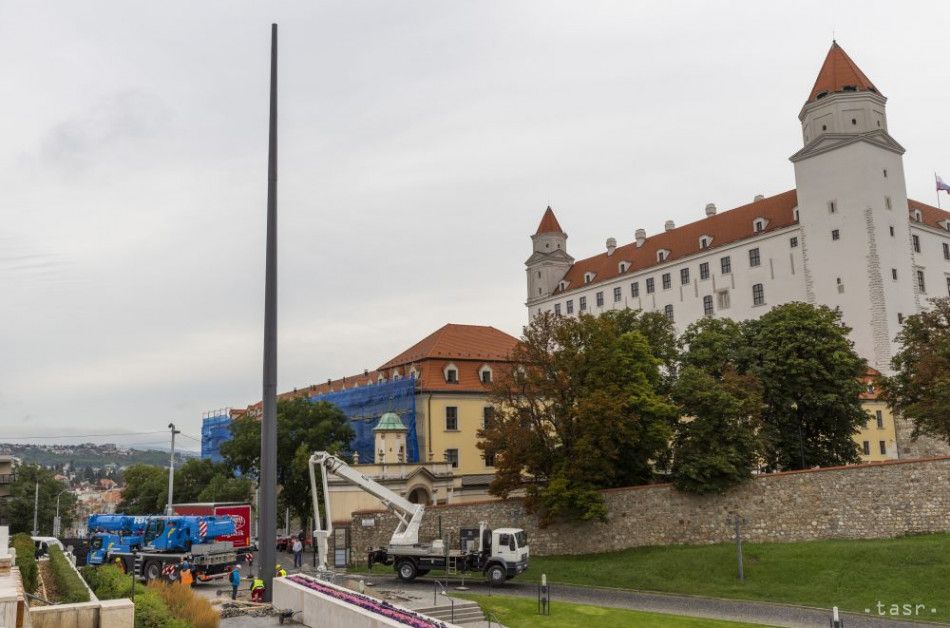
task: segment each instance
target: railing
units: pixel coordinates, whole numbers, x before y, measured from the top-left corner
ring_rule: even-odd
[[[13,484],[16,480],[16,476],[15,472],[10,474],[0,474],[0,484]]]

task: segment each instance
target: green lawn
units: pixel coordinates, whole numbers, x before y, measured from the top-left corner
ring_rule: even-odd
[[[887,612],[891,604],[923,604],[925,608],[916,619],[950,622],[950,533],[877,540],[844,540],[792,543],[744,544],[746,581],[737,581],[735,544],[648,547],[596,555],[531,557],[529,571],[519,576],[518,580],[537,581],[544,572],[552,582],[777,602],[829,608],[836,605],[843,610],[861,613],[867,608],[877,613],[879,601]],[[374,568],[373,573],[392,573],[392,568]]]
[[[484,611],[492,613],[498,621],[511,628],[542,626],[548,628],[590,628],[594,626],[609,626],[613,628],[639,627],[648,626],[652,628],[750,628],[759,625],[644,612],[566,603],[555,601],[551,607],[551,615],[539,617],[537,603],[534,599],[503,596],[485,596],[465,595],[465,599],[470,599],[478,603]]]

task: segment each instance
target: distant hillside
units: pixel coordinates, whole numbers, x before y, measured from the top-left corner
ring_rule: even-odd
[[[167,466],[170,452],[154,449],[146,450],[120,447],[110,443],[102,444],[89,443],[78,445],[48,445],[0,443],[0,455],[12,455],[22,460],[24,464],[38,464],[42,466],[60,468],[67,463],[72,467],[86,467],[99,468],[110,466],[122,468],[136,464],[145,464],[159,466]],[[176,452],[176,461],[183,461],[196,455],[191,452]]]

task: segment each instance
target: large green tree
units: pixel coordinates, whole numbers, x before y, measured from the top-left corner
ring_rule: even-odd
[[[850,329],[842,322],[839,310],[797,302],[776,306],[760,318],[744,323],[748,346],[745,371],[757,377],[761,383],[765,408],[763,417],[766,464],[773,469],[794,469],[838,465],[859,461],[859,454],[852,436],[868,419],[860,404],[861,378],[866,372],[866,362],[856,353],[848,336]]]
[[[922,435],[934,437],[950,443],[950,297],[931,300],[932,308],[907,318],[896,339],[900,346],[898,353],[893,357],[891,365],[895,372],[893,376],[882,380],[884,397],[895,412],[910,418],[914,424],[914,437]]]
[[[52,471],[36,465],[23,465],[18,468],[16,480],[10,485],[10,495],[8,499],[0,499],[0,511],[10,526],[12,533],[30,533],[33,528],[35,494],[37,483],[39,484],[39,503],[37,519],[38,530],[41,535],[52,535],[53,521],[56,511],[56,499],[59,494],[61,530],[68,528],[73,522],[76,498],[71,492],[61,492],[68,488],[67,484],[57,481]]]
[[[302,520],[312,515],[312,506],[308,466],[309,456],[315,451],[328,451],[339,454],[345,451],[354,434],[345,414],[337,407],[327,402],[312,402],[304,397],[277,401],[277,482],[280,487],[280,501],[283,506],[289,507],[294,515]],[[231,426],[233,438],[221,445],[221,452],[229,466],[256,477],[260,466],[260,421],[254,417],[244,417],[235,420]]]
[[[672,472],[674,485],[681,490],[697,493],[722,492],[750,478],[761,457],[762,392],[760,383],[754,375],[738,372],[746,349],[745,338],[740,325],[728,319],[706,318],[689,325],[680,340],[682,348],[681,364],[672,394],[679,408],[681,417],[674,439]]]
[[[253,484],[248,478],[235,478],[231,467],[224,463],[213,463],[209,460],[192,458],[176,469],[174,479],[174,503],[238,501],[249,501],[253,492]],[[121,511],[130,514],[158,514],[163,513],[167,502],[168,472],[166,468],[149,465],[133,465],[125,471],[126,484],[123,493],[123,500],[119,507]]]
[[[167,492],[168,472],[166,468],[142,464],[136,464],[127,468],[124,473],[125,484],[122,495],[122,502],[117,506],[117,511],[129,514],[163,514],[167,501]]]
[[[606,509],[599,489],[648,482],[652,478],[654,461],[666,456],[676,409],[657,390],[662,384],[660,362],[641,331],[630,331],[631,318],[614,316],[567,318],[544,315],[535,318],[524,330],[522,341],[512,354],[514,367],[502,369],[493,386],[494,419],[479,434],[481,449],[495,453],[496,476],[490,487],[492,493],[504,498],[516,489],[525,489],[528,509],[538,513],[543,525],[559,519],[605,519]]]

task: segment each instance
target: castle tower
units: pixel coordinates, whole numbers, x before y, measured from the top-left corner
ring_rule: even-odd
[[[531,236],[533,247],[533,253],[526,262],[527,282],[527,304],[530,308],[533,302],[551,295],[575,260],[567,253],[566,243],[567,237],[557,220],[552,209],[549,205],[544,213],[536,233]]]
[[[799,117],[801,121],[804,147],[790,158],[794,165],[802,241],[807,300],[840,308],[852,328],[851,337],[859,354],[867,358],[870,365],[887,374],[895,348],[893,341],[903,318],[917,311],[905,180],[902,159],[904,149],[888,132],[885,97],[837,43],[833,42]]]
[[[387,412],[381,416],[379,421],[373,430],[375,438],[375,464],[400,464],[406,462],[407,450],[407,444],[406,440],[408,430],[402,422],[397,413]]]

